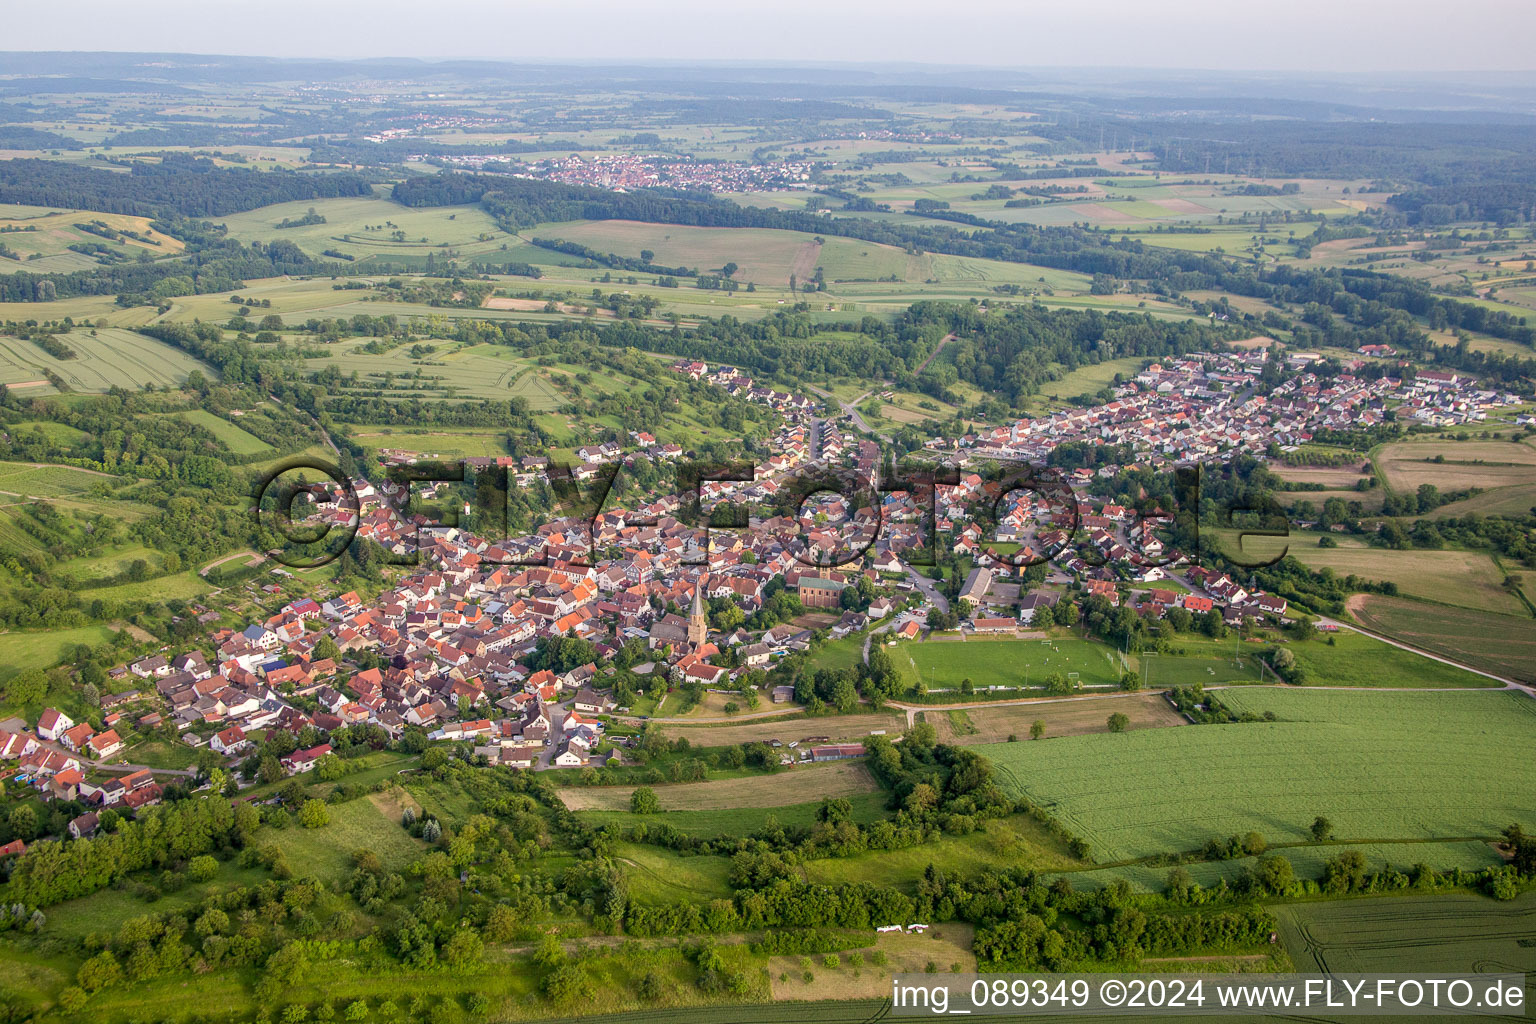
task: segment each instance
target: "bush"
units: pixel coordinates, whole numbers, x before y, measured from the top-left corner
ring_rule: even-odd
[[[306,828],[310,829],[323,827],[329,823],[329,811],[324,801],[316,799],[310,799],[305,801],[299,813],[299,821]]]
[[[186,876],[189,881],[196,883],[211,881],[217,874],[218,864],[215,858],[209,855],[200,855],[191,859],[187,864]]]

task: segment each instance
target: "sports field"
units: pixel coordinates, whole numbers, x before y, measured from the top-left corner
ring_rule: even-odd
[[[1110,647],[1071,637],[1054,637],[1043,640],[998,639],[972,636],[964,640],[945,638],[900,645],[890,652],[899,670],[905,674],[909,683],[920,681],[931,690],[957,689],[966,677],[978,688],[990,686],[1042,686],[1048,676],[1059,672],[1083,686],[1118,685],[1123,668],[1120,654]]]
[[[1239,711],[1274,712],[1280,721],[1082,735],[1053,741],[990,745],[978,748],[996,763],[1004,786],[1043,805],[1092,844],[1096,860],[1110,861],[1197,848],[1207,839],[1258,830],[1273,843],[1305,841],[1315,816],[1329,817],[1340,840],[1464,838],[1495,835],[1511,822],[1536,819],[1536,701],[1514,692],[1382,693],[1248,688],[1222,691],[1222,700]]]

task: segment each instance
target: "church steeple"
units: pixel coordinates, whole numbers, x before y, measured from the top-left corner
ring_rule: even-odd
[[[703,597],[707,579],[706,575],[701,577],[696,586],[689,618],[688,631],[688,640],[692,646],[697,647],[707,641],[708,623]]]

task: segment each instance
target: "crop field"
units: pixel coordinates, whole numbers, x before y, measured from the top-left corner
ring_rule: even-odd
[[[179,388],[192,370],[199,370],[207,379],[218,379],[217,371],[181,350],[130,330],[118,328],[78,328],[61,339],[79,354],[75,359],[60,360],[43,351],[35,342],[0,335],[0,382],[27,395],[55,393],[45,371],[55,372],[71,390],[101,394],[116,386],[135,391],[151,383],[158,388]]]
[[[964,745],[1006,742],[1012,735],[1020,742],[1029,742],[1030,728],[1037,721],[1045,722],[1047,738],[1107,730],[1107,717],[1116,712],[1128,715],[1131,729],[1179,726],[1187,723],[1160,694],[1133,694],[1113,697],[1098,697],[1088,700],[1045,700],[989,707],[972,707],[961,710],[926,710],[919,713],[935,728],[939,742]]]
[[[754,776],[693,783],[653,786],[662,811],[705,811],[748,806],[778,807],[804,803],[826,797],[844,797],[877,792],[878,786],[862,761],[844,761],[800,767],[766,777]],[[560,799],[572,810],[628,810],[634,786],[602,786],[598,787],[566,787],[559,791]]]
[[[1250,688],[1224,691],[1221,699],[1239,711],[1274,712],[1280,721],[1072,736],[1048,742],[989,745],[979,749],[996,763],[1004,786],[1044,806],[1092,844],[1096,860],[1111,861],[1198,848],[1206,839],[1257,830],[1273,843],[1306,841],[1313,817],[1329,816],[1341,841],[1491,837],[1512,821],[1536,818],[1536,702],[1519,693],[1361,693]]]
[[[1300,971],[1324,971],[1332,973],[1447,972],[1536,972],[1536,946],[1529,941],[1536,932],[1536,893],[1526,892],[1512,902],[1500,903],[1475,895],[1393,896],[1332,902],[1313,902],[1277,907],[1282,942]]]
[[[957,689],[964,678],[970,678],[976,687],[999,686],[1040,686],[1052,674],[1061,672],[1084,686],[1118,684],[1122,670],[1120,654],[1110,647],[1071,637],[1053,637],[1045,640],[987,639],[972,637],[965,640],[943,639],[904,644],[890,651],[894,661],[910,682],[922,681],[931,690]]]
[[[94,484],[103,483],[115,487],[123,483],[123,478],[69,466],[24,463],[20,462],[0,462],[0,493],[44,497],[66,497],[87,492]]]
[[[1504,576],[1487,553],[1476,551],[1448,550],[1400,550],[1370,546],[1355,537],[1336,536],[1337,548],[1318,548],[1318,534],[1294,531],[1288,537],[1274,538],[1251,536],[1243,541],[1242,554],[1256,561],[1275,556],[1282,549],[1312,569],[1330,568],[1340,576],[1355,575],[1369,580],[1395,583],[1403,595],[1497,613],[1514,613],[1523,609],[1518,599],[1502,586]],[[1236,551],[1236,529],[1207,529],[1202,531],[1202,539],[1220,545],[1228,551]]]
[[[1360,595],[1351,600],[1351,609],[1362,625],[1374,631],[1486,671],[1528,682],[1536,682],[1536,620],[1524,615],[1501,615],[1440,606],[1429,606],[1409,600],[1379,595]]]
[[[674,739],[685,737],[695,746],[721,746],[777,739],[785,744],[825,736],[829,742],[850,742],[861,741],[875,731],[884,730],[893,737],[905,729],[905,716],[896,712],[872,712],[814,718],[799,716],[784,718],[768,718],[721,724],[691,724],[673,721],[659,723],[668,737]]]
[[[93,256],[71,250],[68,246],[83,243],[102,246],[120,256],[132,258],[141,253],[160,255],[180,252],[184,247],[183,242],[150,228],[150,218],[90,211],[65,210],[7,206],[0,218],[0,229],[15,228],[0,235],[0,241],[19,256],[20,260],[0,259],[0,274],[24,271],[31,273],[65,273],[100,266],[99,261]],[[81,225],[104,226],[108,233],[134,232],[149,240],[144,241],[118,234],[116,238],[85,230]]]
[[[290,241],[317,259],[328,248],[365,260],[423,263],[430,252],[439,258],[489,256],[505,261],[500,246],[516,239],[501,230],[484,210],[477,206],[409,208],[384,198],[350,197],[283,203],[225,217],[230,236],[243,241]],[[294,221],[304,218],[311,207],[326,223],[280,228],[276,226],[284,220]]]
[[[1383,447],[1376,457],[1388,484],[1398,491],[1412,491],[1424,484],[1433,485],[1443,492],[1464,490],[1472,487],[1488,489],[1536,483],[1536,448],[1527,443],[1503,441],[1429,442],[1410,441],[1396,443]]]

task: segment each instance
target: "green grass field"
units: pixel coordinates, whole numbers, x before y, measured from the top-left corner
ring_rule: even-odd
[[[1376,595],[1362,595],[1354,614],[1363,627],[1494,674],[1536,683],[1536,620],[1524,615],[1500,615],[1422,603],[1406,599]]]
[[[893,659],[910,683],[920,680],[931,689],[956,689],[963,678],[970,678],[975,686],[1041,686],[1052,673],[1077,673],[1076,681],[1083,686],[1118,684],[1122,670],[1119,652],[1105,645],[1070,637],[1053,637],[1048,640],[988,639],[973,637],[966,640],[946,639],[900,645],[891,651]]]
[[[728,897],[731,891],[727,882],[730,866],[728,857],[711,855],[687,856],[659,847],[627,843],[615,843],[613,847],[612,857],[627,869],[632,897],[642,902],[661,904],[683,900],[696,901]]]
[[[1043,805],[1091,843],[1099,862],[1198,848],[1207,838],[1259,830],[1273,843],[1306,841],[1313,817],[1327,815],[1343,840],[1440,839],[1494,835],[1507,824],[1536,817],[1536,700],[1514,693],[1358,693],[1250,688],[1224,691],[1221,698],[1238,710],[1276,713],[1280,721],[1080,735],[1043,742],[987,745],[977,748],[996,762],[1005,786]]]
[[[352,197],[284,203],[226,217],[230,235],[244,242],[289,240],[317,259],[327,249],[343,252],[363,260],[424,264],[428,252],[440,258],[456,256],[460,259],[478,256],[506,260],[500,246],[516,239],[498,228],[489,215],[478,206],[419,208],[403,207],[385,198]],[[277,223],[303,218],[312,206],[326,223],[279,229]],[[397,229],[405,234],[403,239],[395,239]]]
[[[329,805],[330,823],[322,828],[306,829],[293,822],[283,829],[264,829],[258,834],[257,843],[273,843],[283,850],[296,873],[316,876],[327,882],[344,878],[352,870],[354,850],[372,850],[389,870],[398,870],[427,851],[425,845],[414,839],[395,821],[387,819],[378,807],[367,798],[358,798],[344,803]]]
[[[60,662],[75,645],[84,644],[94,646],[110,639],[113,631],[108,627],[100,624],[66,629],[0,633],[0,680],[5,680],[28,668],[47,668]]]
[[[614,824],[625,827],[647,824],[666,824],[690,835],[711,836],[723,835],[744,836],[772,824],[787,828],[814,825],[822,801],[818,800],[785,806],[749,807],[708,810],[676,810],[647,815],[637,815],[627,811],[584,810],[576,812],[579,817],[595,825]],[[882,793],[844,795],[853,807],[853,821],[872,822],[886,816],[886,796]]]
[[[99,482],[115,487],[123,484],[123,478],[69,466],[53,465],[37,465],[21,462],[0,462],[0,493],[50,498],[83,494]]]
[[[208,429],[236,455],[250,455],[262,453],[270,450],[271,446],[259,438],[230,421],[201,408],[177,414],[180,418]]]
[[[1493,846],[1485,841],[1467,840],[1450,842],[1350,843],[1276,847],[1268,851],[1284,856],[1291,864],[1297,878],[1316,879],[1322,876],[1326,862],[1347,849],[1361,853],[1373,870],[1391,866],[1403,871],[1420,862],[1438,871],[1449,871],[1459,868],[1471,872],[1504,863]],[[1121,879],[1145,891],[1158,892],[1165,890],[1170,867],[1140,863],[1129,863],[1064,873],[1076,888],[1095,889]],[[1255,869],[1262,857],[1241,857],[1230,860],[1193,862],[1182,866],[1196,882],[1208,888],[1224,880],[1233,884],[1245,873]]]
[[[1311,641],[1291,644],[1289,648],[1307,672],[1308,685],[1435,689],[1495,687],[1501,684],[1487,678],[1387,644],[1373,637],[1350,631],[1341,631],[1333,636],[1334,643]],[[1434,616],[1440,610],[1436,609],[1428,613]],[[1463,612],[1470,616],[1477,613]]]
[[[808,881],[828,884],[864,882],[912,889],[921,879],[930,864],[959,875],[993,872],[1005,867],[1028,866],[1044,872],[1074,867],[1079,864],[1058,840],[1035,820],[1021,814],[1007,818],[987,820],[981,829],[966,836],[944,836],[930,843],[898,850],[867,852],[848,857],[806,861],[804,871]]]

